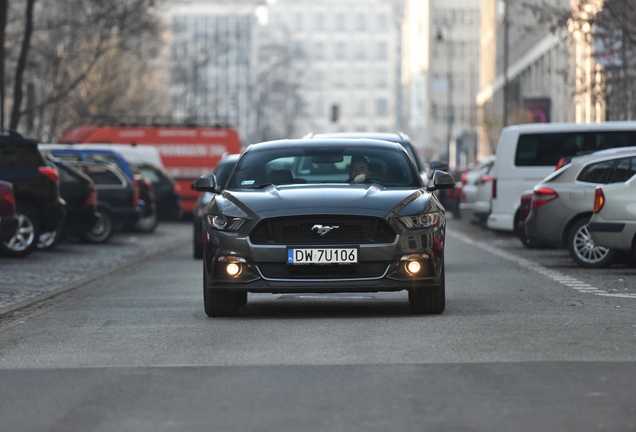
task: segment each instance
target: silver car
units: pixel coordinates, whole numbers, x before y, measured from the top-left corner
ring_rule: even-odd
[[[595,194],[594,214],[590,221],[589,227],[595,244],[623,251],[636,253],[636,157],[621,161],[620,170],[628,180],[598,187]]]
[[[542,245],[558,247],[567,247],[573,260],[582,267],[605,267],[611,265],[616,251],[595,244],[590,234],[588,224],[593,212],[596,186],[625,181],[626,171],[622,168],[625,162],[636,156],[636,146],[626,148],[605,150],[574,158],[571,163],[554,172],[534,187],[531,209],[525,223],[526,235],[531,242]]]
[[[460,212],[471,220],[481,224],[485,223],[490,213],[490,208],[492,193],[492,185],[493,179],[491,175],[495,160],[495,155],[490,155],[480,160],[470,170],[465,172],[462,176],[462,192],[459,206]]]

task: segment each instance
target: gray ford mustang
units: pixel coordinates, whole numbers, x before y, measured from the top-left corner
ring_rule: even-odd
[[[454,187],[454,179],[448,174],[438,170],[433,177],[433,185],[426,188],[412,160],[401,145],[377,140],[313,139],[275,141],[251,145],[242,153],[225,185],[218,185],[213,173],[197,179],[194,186],[197,191],[219,192],[203,211],[204,306],[208,316],[234,316],[247,301],[247,293],[332,292],[371,292],[408,290],[411,307],[414,313],[439,314],[445,309],[444,248],[446,222],[443,208],[431,190]]]

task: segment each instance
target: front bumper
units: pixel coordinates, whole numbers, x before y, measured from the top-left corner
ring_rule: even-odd
[[[439,286],[443,263],[444,229],[439,228],[432,230],[422,230],[398,236],[393,243],[381,244],[355,245],[359,248],[357,265],[320,265],[300,266],[287,264],[287,245],[255,245],[247,238],[235,234],[212,230],[204,232],[204,266],[206,289],[228,289],[252,292],[280,293],[289,292],[309,292],[314,293],[337,292],[368,292],[397,291]],[[218,261],[219,256],[242,257],[246,262],[240,264],[241,270],[238,276],[231,277],[226,274],[226,264]],[[419,254],[428,257],[417,260],[421,263],[421,270],[414,277],[405,270],[406,261],[400,260],[404,255]],[[320,245],[321,248],[344,247],[341,243],[336,245]]]

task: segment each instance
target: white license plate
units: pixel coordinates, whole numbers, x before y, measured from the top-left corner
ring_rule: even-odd
[[[358,263],[358,248],[289,248],[287,251],[287,264],[354,264]]]

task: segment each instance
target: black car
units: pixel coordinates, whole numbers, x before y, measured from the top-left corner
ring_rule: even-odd
[[[13,187],[11,183],[0,180],[0,241],[10,241],[14,236],[18,227],[18,219],[15,213],[15,199],[13,193]]]
[[[371,140],[336,140],[305,139],[278,141],[251,145],[240,156],[222,193],[213,173],[195,181],[195,190],[217,193],[203,214],[204,252],[204,307],[208,316],[231,316],[237,314],[240,306],[247,303],[247,292],[281,293],[286,292],[368,292],[408,290],[411,307],[414,313],[440,314],[445,308],[444,249],[446,220],[444,210],[430,190],[454,187],[451,175],[438,171],[434,176],[433,187],[426,187],[412,159],[401,144]],[[353,160],[380,165],[383,175],[358,175],[350,183],[350,166]]]
[[[51,158],[50,163],[54,165],[59,174],[60,188],[61,197],[65,200],[67,213],[62,229],[60,233],[54,232],[40,235],[40,240],[38,244],[38,248],[45,249],[50,248],[54,244],[60,241],[60,239],[69,236],[83,236],[91,230],[97,221],[97,190],[92,179],[71,164],[59,159]]]
[[[216,193],[211,192],[204,192],[198,197],[193,210],[193,257],[196,259],[203,259],[203,242],[202,217],[205,208],[210,202]],[[223,189],[236,162],[240,154],[229,154],[222,158],[217,165],[214,172],[219,190]]]
[[[0,242],[0,252],[8,256],[23,257],[36,248],[38,239],[41,233],[57,231],[61,228],[65,215],[65,202],[60,196],[58,177],[58,173],[53,167],[49,166],[38,150],[36,140],[26,138],[14,131],[1,131],[0,136],[0,179],[12,183],[16,204],[16,212],[19,222],[19,226],[15,237],[7,241]]]
[[[136,165],[141,169],[145,176],[149,178],[152,183],[157,205],[159,220],[168,221],[175,221],[180,219],[182,215],[182,211],[180,201],[180,187],[174,178],[165,168],[147,163],[141,163]]]
[[[78,162],[69,162],[93,180],[97,191],[97,220],[90,231],[82,235],[82,239],[88,242],[97,243],[104,243],[116,232],[120,230],[133,230],[141,216],[138,204],[139,195],[137,189],[123,172],[110,164],[102,163]]]

